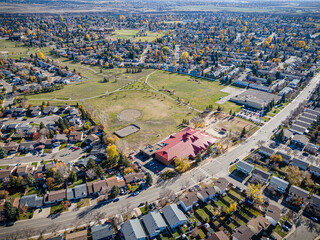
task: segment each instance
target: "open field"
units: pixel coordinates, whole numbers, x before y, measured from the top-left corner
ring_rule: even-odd
[[[8,53],[9,57],[18,59],[17,58],[30,56],[30,54],[34,54],[40,51],[46,55],[48,55],[50,50],[48,47],[40,48],[42,49],[38,48],[32,47],[34,48],[29,48],[22,46],[22,43],[9,41],[10,40],[0,40],[0,51],[8,51]]]
[[[226,7],[211,5],[191,5],[187,6],[178,6],[174,9],[177,11],[209,11],[216,12],[220,11],[239,12],[243,12],[247,13],[256,12],[271,12],[275,11],[275,9],[266,7],[267,8],[257,8],[251,7],[253,8],[237,7]]]
[[[116,30],[114,33],[114,37],[121,39],[131,39],[134,41],[146,41],[150,42],[155,40],[156,38],[161,37],[165,34],[164,33],[150,32],[146,32],[147,34],[147,36],[141,36],[136,37],[136,34],[140,31],[138,30],[122,29],[120,30]]]
[[[75,68],[78,71],[84,76],[88,77],[90,79],[81,82],[68,85],[66,85],[63,89],[56,91],[48,93],[34,95],[28,96],[28,100],[38,99],[42,100],[43,99],[74,100],[78,100],[96,96],[104,94],[115,90],[121,87],[129,82],[133,80],[137,80],[144,77],[153,70],[144,70],[140,73],[130,74],[125,73],[125,69],[116,68],[109,70],[103,70],[101,75],[98,67],[91,67],[71,62],[73,61],[66,61],[61,63],[61,65],[67,65],[71,69]],[[102,82],[105,76],[110,82]]]
[[[215,108],[220,104],[216,104],[220,97],[224,97],[229,94],[219,91],[225,87],[225,85],[218,83],[220,82],[203,80],[197,78],[197,83],[196,81],[192,81],[189,79],[196,79],[190,76],[162,71],[159,71],[149,76],[149,81],[148,81],[151,85],[159,90],[165,89],[166,90],[174,91],[174,94],[170,97],[176,98],[181,97],[185,102],[189,102],[191,106],[201,111],[205,109],[210,103]],[[226,112],[232,109],[237,112],[241,108],[235,104],[230,102],[225,102],[227,103],[221,105]],[[169,94],[165,90],[164,93]]]
[[[108,119],[105,123],[105,127],[107,127],[112,134],[116,130],[129,125],[129,124],[133,123],[137,125],[141,128],[140,132],[131,135],[123,139],[124,143],[135,149],[142,147],[147,143],[154,143],[161,140],[168,135],[180,131],[177,127],[183,119],[190,119],[196,114],[191,112],[185,107],[157,93],[149,91],[119,91],[103,98],[98,98],[86,100],[86,103],[98,111],[100,116],[103,118]],[[117,118],[119,113],[127,109],[134,109],[141,112],[141,116],[134,121],[121,121]]]

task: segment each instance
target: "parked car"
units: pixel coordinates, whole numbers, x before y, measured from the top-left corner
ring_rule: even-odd
[[[242,188],[238,186],[237,185],[235,189],[239,191],[243,190],[242,189]]]
[[[318,218],[317,218],[313,216],[311,218],[312,221],[317,222],[318,222]]]
[[[119,201],[119,198],[117,198],[112,201],[115,202]]]
[[[188,187],[185,186],[181,187],[181,190],[183,190],[187,188]]]

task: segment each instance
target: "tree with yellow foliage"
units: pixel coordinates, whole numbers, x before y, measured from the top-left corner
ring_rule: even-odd
[[[191,164],[189,160],[187,159],[180,160],[180,162],[177,166],[176,163],[175,161],[175,165],[178,167],[176,167],[176,171],[180,173],[184,173],[185,172],[190,168]]]
[[[247,197],[251,198],[256,204],[261,204],[263,201],[263,195],[262,188],[260,184],[255,185],[250,183],[249,185],[248,183],[248,189],[247,187],[246,193]]]
[[[127,18],[123,15],[120,15],[120,20],[125,20]]]
[[[184,60],[186,62],[184,63],[188,63],[188,62],[190,59],[189,53],[186,51],[184,51],[181,56],[180,59],[180,60]]]
[[[113,144],[114,145],[109,145],[106,150],[107,153],[109,157],[109,159],[113,159],[119,155],[119,154],[115,145]]]
[[[298,41],[297,43],[297,47],[300,48],[301,48],[305,47],[306,43],[305,45],[305,41]]]
[[[86,34],[85,37],[86,40],[89,41],[90,41],[90,35],[88,34]]]
[[[124,169],[124,174],[126,175],[130,173],[133,173],[133,169],[130,167],[128,167]]]
[[[42,61],[45,57],[44,54],[42,52],[38,52],[37,54],[38,58],[40,58]]]
[[[230,214],[236,211],[237,209],[237,202],[232,203],[234,204],[230,204],[228,211],[229,215]]]

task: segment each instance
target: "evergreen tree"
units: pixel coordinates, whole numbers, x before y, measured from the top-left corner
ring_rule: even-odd
[[[13,207],[11,202],[10,201],[6,201],[4,205],[4,208],[5,216],[8,221],[12,221],[16,220],[17,215],[18,213],[17,208]]]

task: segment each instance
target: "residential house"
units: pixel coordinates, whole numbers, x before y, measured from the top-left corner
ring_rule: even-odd
[[[99,139],[100,140],[98,136],[95,134],[91,134],[86,138],[85,143],[91,146],[93,146],[95,144],[99,143]]]
[[[25,141],[21,143],[20,146],[19,151],[23,152],[24,153],[29,153],[34,151],[34,146],[36,143],[35,141],[27,142],[29,141]]]
[[[304,204],[305,200],[307,200],[308,196],[309,196],[309,192],[301,188],[294,185],[292,185],[289,190],[289,193],[287,198],[286,201],[290,202],[290,203],[299,207],[303,204]]]
[[[285,142],[291,139],[292,135],[292,133],[287,129],[283,129],[284,139]]]
[[[57,142],[61,144],[66,143],[68,142],[68,138],[66,134],[58,134],[54,135],[54,136],[52,140],[52,142]]]
[[[19,176],[23,176],[22,177],[26,175],[28,171],[28,165],[25,164],[17,166],[16,170],[16,174]]]
[[[74,143],[79,142],[83,140],[83,132],[77,131],[73,131],[71,132],[70,132],[68,136],[69,142]]]
[[[71,232],[73,233],[68,233],[65,238],[67,240],[87,240],[87,229],[79,231],[77,231]]]
[[[282,158],[282,163],[284,163],[288,165],[290,163],[292,156],[289,155],[280,151],[279,151],[274,154],[276,155],[280,155]]]
[[[49,192],[44,196],[44,203],[47,204],[53,204],[63,201],[65,198],[66,200],[66,190],[64,189],[61,190]]]
[[[271,174],[257,167],[258,168],[256,168],[252,171],[252,175],[251,182],[256,181],[263,185],[266,184],[269,179],[271,175]]]
[[[61,234],[55,237],[48,238],[45,240],[64,240],[63,234]]]
[[[29,108],[29,112],[31,117],[36,117],[41,115],[41,108],[38,106],[33,106]]]
[[[298,134],[294,135],[291,141],[291,143],[302,148],[306,146],[306,144],[310,143],[309,142],[309,139],[304,135],[296,135]]]
[[[101,225],[96,225],[91,227],[91,230],[92,240],[113,240],[114,238],[113,233],[113,229],[111,223],[107,222]]]
[[[309,170],[311,174],[317,177],[319,177],[320,175],[320,167],[313,165],[311,165]]]
[[[272,176],[270,180],[269,186],[271,186],[275,188],[276,190],[282,193],[285,193],[287,188],[288,188],[289,184],[290,183],[278,177],[274,176]]]
[[[0,169],[0,179],[1,181],[6,178],[10,178],[9,177],[13,172],[16,168],[16,166],[9,166],[4,169]]]
[[[206,202],[213,199],[214,197],[215,199],[216,193],[216,189],[215,191],[214,187],[210,186],[206,186],[206,187],[197,192],[197,197],[204,202]]]
[[[314,155],[319,151],[320,147],[318,145],[311,143],[307,143],[304,149],[305,151],[309,152],[309,153]]]
[[[254,165],[248,163],[242,160],[238,162],[237,166],[237,170],[238,170],[248,175],[251,174],[252,170],[254,169]]]
[[[197,196],[195,193],[192,192],[187,194],[181,199],[180,200],[180,204],[183,209],[185,210],[183,211],[189,211],[193,206],[198,201]]]
[[[301,135],[303,135],[305,132],[306,128],[293,124],[290,128],[289,130],[294,133]]]
[[[101,159],[106,157],[106,149],[105,145],[101,144],[94,144],[92,148],[90,154],[96,157]]]
[[[256,217],[251,219],[247,224],[247,225],[255,235],[259,234],[261,231],[265,231],[270,225],[269,221],[264,217],[262,216],[258,216]]]
[[[144,176],[144,173],[142,172],[137,172],[139,173],[133,172],[135,173],[128,174],[124,176],[125,181],[127,184],[133,182],[138,182],[142,180],[143,180]]]
[[[33,195],[23,196],[21,197],[20,202],[20,206],[23,206],[21,205],[32,208],[37,208],[42,207],[43,203],[43,197],[39,197],[35,194],[31,194]]]
[[[280,208],[274,205],[272,205],[270,204],[267,208],[266,210],[265,217],[269,222],[271,225],[276,226],[279,222],[281,218],[281,212]]]
[[[7,143],[2,147],[10,154],[16,153],[18,151],[19,145],[17,142],[12,141]]]
[[[87,189],[86,184],[82,184],[78,185],[70,189],[67,189],[67,199],[68,201],[73,200],[74,200],[86,197],[87,195]]]
[[[143,240],[147,238],[147,236],[139,220],[140,219],[130,219],[121,226],[121,231],[123,235],[125,240]]]
[[[294,158],[292,161],[292,165],[295,166],[299,167],[300,170],[304,170],[304,171],[308,169],[309,165],[309,163],[302,160],[298,158]]]
[[[107,178],[106,181],[108,187],[111,188],[114,186],[118,186],[120,188],[126,186],[126,184],[124,180],[121,176],[112,176],[114,177]]]
[[[56,113],[58,111],[58,107],[56,106],[46,106],[43,111],[43,114],[47,115],[52,113]]]
[[[88,182],[86,183],[88,191],[88,194],[98,194],[102,191],[106,190],[107,189],[107,185],[106,180],[99,180],[101,181],[93,182]]]
[[[92,159],[96,162],[97,162],[97,157],[90,155],[88,157],[79,159],[77,162],[77,164],[81,165],[85,167],[87,167],[88,162],[91,158]]]
[[[158,236],[161,232],[166,230],[167,225],[161,214],[157,211],[153,211],[151,212],[150,212],[146,215],[142,217],[142,219],[144,226],[147,231],[149,237],[152,239]]]
[[[217,179],[214,184],[214,187],[217,193],[220,194],[224,193],[226,188],[227,188],[228,184],[229,184],[228,180],[222,177],[221,177]]]
[[[208,240],[229,240],[230,238],[222,231],[216,231],[218,232],[214,232],[211,236],[206,239]]]
[[[241,226],[235,229],[233,234],[232,235],[232,240],[251,240],[251,238],[254,234],[250,228],[245,225],[241,225]]]
[[[274,152],[274,150],[270,148],[265,146],[261,146],[259,150],[259,153],[267,157],[270,157]]]
[[[173,230],[183,225],[187,222],[187,218],[183,213],[178,207],[176,204],[172,204],[162,209],[162,213],[169,227]]]
[[[307,205],[306,210],[308,212],[314,216],[318,218],[319,216],[320,218],[320,196],[319,196],[315,194],[314,193],[311,197],[311,200],[309,204]]]

